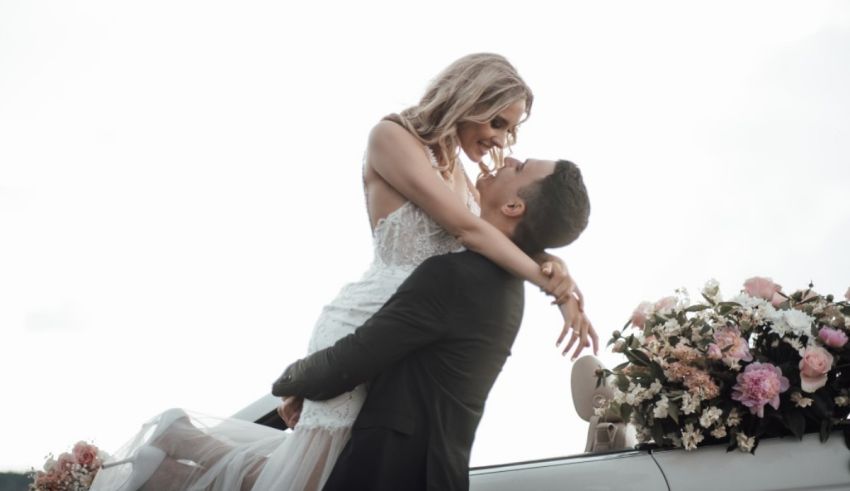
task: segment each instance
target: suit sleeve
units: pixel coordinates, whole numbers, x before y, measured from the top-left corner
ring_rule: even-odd
[[[447,330],[446,318],[456,300],[458,284],[455,271],[444,257],[430,259],[416,269],[384,306],[352,334],[344,337],[328,348],[316,352],[290,365],[273,385],[272,393],[277,396],[299,396],[313,400],[325,400],[351,390],[358,385],[369,380],[410,353],[441,338]]]

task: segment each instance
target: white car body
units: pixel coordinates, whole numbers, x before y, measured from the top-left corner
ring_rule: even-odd
[[[621,490],[636,491],[757,491],[780,490],[850,490],[850,450],[845,446],[843,433],[835,430],[826,443],[820,443],[818,434],[807,434],[800,442],[792,437],[763,439],[753,455],[735,450],[727,453],[725,444],[701,447],[693,451],[676,450],[628,450],[597,454],[586,454],[539,461],[473,468],[470,473],[471,491],[551,491],[582,490],[605,491]]]

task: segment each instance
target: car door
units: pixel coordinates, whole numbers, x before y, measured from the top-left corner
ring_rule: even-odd
[[[850,490],[850,450],[845,446],[841,432],[837,431],[832,433],[828,441],[822,445],[817,434],[807,434],[801,442],[792,437],[762,439],[754,454],[743,453],[736,450],[727,453],[725,444],[702,447],[690,452],[680,450],[654,451],[653,455],[667,478],[671,491],[710,491],[725,490],[748,491],[795,490]]]
[[[608,491],[620,490],[639,491],[663,491],[669,489],[660,470],[648,452],[631,450],[597,454],[584,454],[576,456],[495,466],[472,468],[470,474],[470,491],[564,491],[571,490]]]

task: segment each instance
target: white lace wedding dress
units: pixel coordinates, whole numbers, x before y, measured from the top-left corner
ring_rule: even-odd
[[[351,428],[366,397],[366,388],[361,385],[354,390],[327,401],[305,401],[297,428],[290,433],[238,420],[212,418],[190,413],[191,421],[203,434],[185,424],[175,425],[174,435],[192,443],[190,448],[200,456],[175,455],[192,463],[180,462],[172,464],[186,477],[173,476],[167,481],[175,487],[168,489],[238,490],[245,476],[250,473],[257,477],[253,489],[258,491],[320,489],[328,477],[338,456],[349,438]],[[309,353],[326,348],[361,325],[384,304],[413,269],[429,257],[462,249],[460,243],[411,202],[406,203],[378,222],[373,234],[374,258],[370,267],[359,281],[346,285],[332,302],[325,307],[315,325],[309,345]],[[101,471],[91,491],[113,490],[122,482],[130,466],[118,466]],[[155,418],[144,426],[141,432],[117,453],[116,458],[126,457],[147,440],[159,421]],[[468,192],[467,205],[472,212],[480,214],[479,206]]]

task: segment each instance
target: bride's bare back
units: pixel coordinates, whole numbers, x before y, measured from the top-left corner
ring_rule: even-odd
[[[466,202],[470,192],[476,194],[461,166],[454,166],[450,180],[444,179],[435,167],[428,149],[405,129],[396,123],[384,120],[378,123],[371,132],[363,170],[364,190],[366,197],[367,211],[373,232],[380,220],[385,218],[408,201],[412,201],[430,215],[435,216],[429,211],[435,208],[453,208],[464,216],[470,215]],[[451,205],[443,205],[442,200],[451,201]]]

